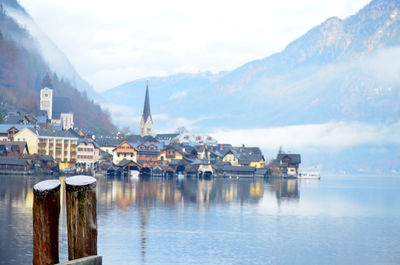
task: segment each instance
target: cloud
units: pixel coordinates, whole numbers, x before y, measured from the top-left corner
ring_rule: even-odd
[[[185,98],[187,95],[188,94],[186,90],[182,90],[184,91],[179,91],[175,93],[174,93],[167,99],[169,100],[173,100]]]
[[[172,74],[181,71],[199,72],[209,70],[214,72],[233,69],[249,61],[265,57],[284,48],[288,43],[331,16],[345,17],[352,14],[371,0],[326,0],[322,1],[306,0],[285,0],[281,1],[243,0],[236,1],[222,0],[186,1],[174,0],[136,1],[114,0],[111,5],[108,0],[34,0],[19,0],[41,28],[69,58],[80,74],[92,84],[96,90],[103,90],[139,78],[147,77],[155,73]]]
[[[331,123],[302,125],[279,127],[265,128],[242,130],[229,130],[219,129],[210,134],[221,143],[231,143],[234,145],[258,146],[265,151],[277,151],[281,145],[285,151],[289,150],[294,152],[307,151],[316,152],[324,150],[330,152],[339,152],[351,147],[370,144],[374,145],[395,144],[400,144],[400,122],[391,125],[379,124],[374,125],[357,122],[329,122]]]

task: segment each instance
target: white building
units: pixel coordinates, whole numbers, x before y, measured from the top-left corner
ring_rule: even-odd
[[[61,125],[64,130],[67,130],[74,127],[73,115],[71,103],[69,98],[63,97],[53,97],[53,90],[50,78],[47,73],[43,81],[40,96],[40,110],[46,111],[48,119],[50,120],[52,124],[57,124]]]

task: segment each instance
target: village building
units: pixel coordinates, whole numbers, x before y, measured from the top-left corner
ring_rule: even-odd
[[[158,156],[158,160],[162,163],[169,163],[173,160],[180,160],[184,158],[184,154],[180,147],[176,145],[168,145],[162,150],[161,151]]]
[[[137,160],[137,152],[136,148],[126,141],[122,141],[118,146],[114,148],[112,152],[113,158],[113,163],[116,165],[120,163],[123,159],[130,160],[136,162]]]
[[[26,141],[22,139],[14,139],[15,134],[16,134],[21,130],[25,128],[34,128],[34,125],[28,124],[0,124],[0,141]]]
[[[74,127],[74,120],[71,103],[69,98],[61,97],[53,97],[53,89],[51,81],[47,73],[42,84],[42,88],[40,94],[40,110],[46,111],[48,119],[50,120],[52,124],[56,124],[61,126],[65,130],[67,130]]]
[[[238,160],[238,164],[241,166],[248,166],[258,168],[264,168],[265,166],[265,160],[260,149],[257,147],[239,147],[241,148],[237,148]]]
[[[226,177],[242,177],[253,178],[255,175],[256,170],[254,167],[244,166],[225,166],[222,168],[223,174]]]
[[[163,145],[159,143],[149,142],[144,142],[142,143],[136,143],[135,149],[136,148],[137,150],[137,162],[143,164],[141,163],[147,162],[152,165],[154,164],[158,164],[158,156],[161,150],[160,150],[163,146]]]
[[[46,129],[25,128],[19,132],[13,137],[16,139],[23,139],[27,142],[28,148],[30,153],[33,154],[37,153],[41,155],[51,155],[58,164],[61,171],[67,167],[74,168],[76,161],[76,149],[78,138],[73,135],[67,131],[57,131]]]
[[[169,134],[158,134],[155,136],[156,140],[164,144],[165,145],[167,145],[179,142],[179,133],[171,133]]]
[[[298,175],[298,171],[299,165],[301,162],[301,158],[300,154],[292,154],[278,153],[276,160],[283,173],[289,176],[296,176]]]
[[[143,112],[140,124],[140,133],[141,137],[148,136],[152,136],[153,134],[153,123],[150,110],[150,104],[149,95],[148,84],[147,82],[145,100],[144,105]]]
[[[98,144],[95,142],[90,141],[86,139],[81,139],[78,141],[77,150],[77,161],[76,159],[77,166],[82,166],[87,169],[91,168],[95,168],[94,167],[99,160],[99,156],[100,150]]]
[[[16,157],[0,157],[0,172],[16,172],[21,173],[26,172],[32,169],[32,161],[29,159],[20,159]]]
[[[4,142],[0,142],[0,156],[15,157],[19,157],[24,154],[29,154],[28,146],[27,146],[26,142],[18,142],[2,141]]]
[[[233,166],[238,166],[239,162],[239,160],[236,152],[232,149],[228,151],[224,156],[222,160],[224,162],[228,162]]]
[[[200,133],[183,133],[179,135],[179,142],[186,145],[217,145],[217,141],[212,136]]]
[[[119,144],[120,140],[119,140],[115,138],[98,138],[96,141],[99,146],[101,150],[107,153],[112,156],[113,155],[113,151]]]

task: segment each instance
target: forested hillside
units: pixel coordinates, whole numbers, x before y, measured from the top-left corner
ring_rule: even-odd
[[[20,27],[12,18],[8,16],[0,2],[0,98],[3,110],[18,110],[29,112],[38,113],[39,109],[39,93],[42,80],[46,73],[51,74],[54,91],[54,95],[67,97],[71,99],[75,122],[76,126],[98,133],[111,133],[117,129],[112,123],[109,115],[102,110],[99,105],[95,103],[87,97],[85,92],[81,93],[67,81],[57,77],[43,60],[40,49],[35,41],[26,30]]]

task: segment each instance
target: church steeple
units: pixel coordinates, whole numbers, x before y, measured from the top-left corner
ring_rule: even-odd
[[[140,125],[141,129],[141,133],[140,133],[142,137],[144,136],[148,136],[148,135],[152,136],[153,132],[153,125],[150,108],[149,92],[148,85],[148,81],[147,81],[145,98],[143,112]]]
[[[149,93],[148,86],[148,82],[147,80],[146,90],[144,106],[143,113],[142,117],[143,117],[146,122],[148,118],[152,119],[151,116],[150,108]]]

